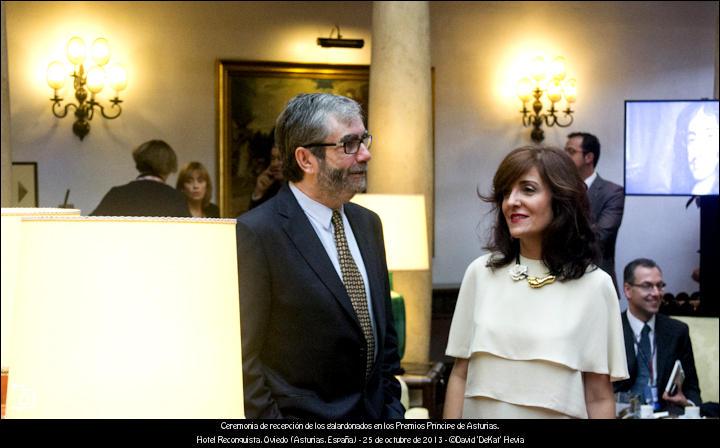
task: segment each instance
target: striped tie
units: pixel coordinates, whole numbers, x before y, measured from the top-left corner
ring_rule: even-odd
[[[334,227],[334,234],[344,286],[350,298],[354,310],[361,325],[366,342],[367,347],[366,358],[366,377],[369,375],[372,369],[374,357],[374,347],[375,343],[373,335],[363,279],[359,270],[351,254],[346,238],[343,225],[342,218],[339,211],[333,209],[332,219],[332,223]]]

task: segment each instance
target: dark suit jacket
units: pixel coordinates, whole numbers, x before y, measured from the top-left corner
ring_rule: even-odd
[[[97,216],[150,216],[173,217],[191,217],[185,196],[177,190],[164,183],[151,180],[135,180],[125,185],[114,187],[105,195],[98,206],[90,215]]]
[[[400,385],[394,376],[399,368],[396,334],[392,322],[390,294],[381,223],[377,214],[352,203],[345,204],[345,211],[360,249],[367,272],[377,335],[377,358],[369,378],[365,379],[365,339],[343,284],[311,224],[286,183],[275,197],[237,218],[238,268],[242,333],[245,412],[248,418],[308,418],[337,419],[359,418],[378,419],[403,418],[404,410],[400,402]]]
[[[699,407],[701,403],[700,391],[688,326],[684,323],[661,314],[656,314],[655,331],[657,373],[656,381],[661,408],[666,408],[666,402],[661,398],[676,360],[680,360],[686,376],[682,386],[682,393]],[[622,392],[629,391],[636,380],[638,372],[636,359],[634,334],[628,320],[626,311],[622,315],[622,320],[628,369],[630,379],[614,383],[615,392]]]
[[[615,248],[618,231],[622,220],[624,209],[624,196],[623,187],[602,178],[598,175],[587,192],[591,208],[591,218],[602,256],[599,267],[610,275],[618,291],[618,286],[615,271]]]

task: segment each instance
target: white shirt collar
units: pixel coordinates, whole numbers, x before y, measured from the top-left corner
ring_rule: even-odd
[[[641,334],[642,329],[645,323],[651,328],[651,333],[654,333],[654,328],[656,319],[654,314],[651,319],[646,322],[644,322],[633,315],[629,308],[627,312],[627,317],[630,325],[637,340],[638,340]]]
[[[332,209],[323,204],[318,202],[311,198],[299,189],[293,182],[289,182],[290,189],[304,212],[311,217],[325,229],[323,230],[329,230],[332,223]],[[340,212],[343,213],[343,208],[341,207]]]
[[[592,184],[594,181],[598,176],[597,171],[593,171],[593,174],[592,174],[584,180],[585,183],[588,189],[589,189]]]

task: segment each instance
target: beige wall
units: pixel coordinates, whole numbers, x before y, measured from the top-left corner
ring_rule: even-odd
[[[715,318],[679,317],[675,318],[688,324],[692,344],[696,370],[697,370],[701,397],[704,402],[712,401],[716,402],[720,401],[719,386],[720,381],[718,359],[720,359],[719,320]]]
[[[5,2],[1,2],[1,18],[2,28],[1,37],[2,59],[2,84],[1,89],[2,105],[2,109],[1,132],[2,130],[0,155],[1,161],[2,183],[2,190],[0,200],[2,207],[9,207],[11,200],[10,196],[11,180],[11,174],[10,135],[9,92],[6,43],[5,8]]]

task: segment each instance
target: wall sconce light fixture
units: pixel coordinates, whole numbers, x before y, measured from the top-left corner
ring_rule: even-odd
[[[538,144],[544,140],[544,132],[541,128],[543,122],[549,127],[556,125],[560,127],[569,127],[573,121],[573,111],[570,106],[576,101],[576,79],[566,79],[565,58],[561,56],[557,56],[548,64],[541,55],[533,59],[530,68],[530,77],[524,77],[517,82],[517,94],[523,104],[522,115],[524,127],[532,126],[531,139]],[[564,98],[567,107],[563,110],[555,107]],[[527,102],[534,96],[531,112],[527,107]],[[543,98],[550,102],[549,110],[543,103]],[[557,114],[563,112],[564,124]]]
[[[322,47],[331,47],[354,48],[362,48],[364,45],[364,39],[343,39],[340,33],[340,29],[338,25],[335,25],[331,30],[329,38],[317,38],[317,44]],[[333,33],[337,30],[337,38],[333,38]]]
[[[89,132],[90,128],[90,120],[94,117],[96,107],[105,119],[115,119],[121,114],[122,110],[120,105],[119,92],[127,87],[127,75],[125,69],[118,64],[105,68],[111,57],[108,41],[103,38],[99,38],[94,41],[90,49],[90,55],[94,65],[85,64],[88,54],[84,41],[78,37],[72,37],[68,43],[66,49],[67,58],[74,67],[69,76],[73,78],[73,85],[77,104],[68,102],[63,108],[61,103],[64,99],[58,96],[58,90],[63,87],[68,76],[68,71],[65,64],[59,61],[55,61],[49,64],[47,71],[47,83],[54,91],[52,111],[56,117],[63,118],[67,115],[70,108],[74,108],[76,120],[73,125],[73,131],[82,141]],[[95,95],[101,92],[107,81],[115,92],[115,97],[109,100],[115,112],[106,113],[105,107],[97,101]],[[88,100],[88,89],[90,93]]]

